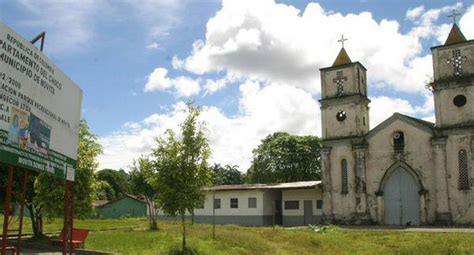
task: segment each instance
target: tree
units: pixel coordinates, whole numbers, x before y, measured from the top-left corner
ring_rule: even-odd
[[[243,175],[239,170],[237,165],[232,165],[234,166],[228,165],[222,166],[219,164],[215,164],[212,168],[213,175],[213,184],[216,185],[243,184]]]
[[[253,157],[251,166],[247,173],[247,183],[268,183],[291,182],[299,181],[320,180],[321,176],[321,158],[320,154],[321,144],[321,140],[315,136],[296,136],[281,132],[277,132],[267,136],[257,148],[253,150]]]
[[[104,198],[108,200],[114,200],[121,197],[126,194],[130,193],[130,188],[129,177],[128,173],[121,169],[117,171],[112,169],[104,169],[97,172],[97,179],[106,184],[101,186],[101,198]]]
[[[181,216],[183,232],[182,233],[182,247],[183,253],[186,252],[186,232],[185,215],[186,211],[193,212],[194,208],[204,202],[206,192],[203,188],[211,184],[211,174],[207,162],[210,155],[210,149],[206,138],[204,134],[204,123],[198,123],[198,118],[200,113],[200,109],[194,108],[190,102],[188,105],[188,115],[181,125],[181,139],[178,139],[173,131],[169,130],[165,133],[164,137],[157,139],[157,147],[153,151],[153,164],[152,185],[157,193],[157,201],[158,205],[167,216]]]
[[[95,172],[98,166],[97,158],[102,152],[102,147],[97,141],[97,136],[91,133],[90,129],[85,120],[81,120],[79,130],[79,141],[76,173],[75,174],[74,191],[75,195],[74,200],[74,215],[79,218],[83,218],[93,212],[93,202],[97,199],[98,189],[98,184]],[[49,218],[62,216],[64,212],[64,206],[65,180],[42,173],[40,173],[34,182],[34,189],[35,193],[32,205],[33,212],[38,216],[37,225],[42,225],[42,216]],[[42,235],[42,226],[36,226],[38,233],[35,230],[35,235]]]
[[[152,163],[150,159],[146,156],[142,156],[134,161],[131,170],[130,174],[131,190],[133,194],[139,196],[143,196],[147,205],[150,230],[158,230],[157,217],[157,209],[155,203],[156,195],[156,191],[150,184],[148,180],[152,173]]]

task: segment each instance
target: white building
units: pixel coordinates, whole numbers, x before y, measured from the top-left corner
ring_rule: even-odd
[[[297,182],[265,185],[265,184],[222,185],[209,188],[203,206],[194,210],[194,219],[196,223],[202,223],[211,224],[215,221],[216,224],[235,224],[245,226],[270,226],[275,225],[292,226],[314,224],[318,224],[322,215],[322,192],[320,188],[320,181],[309,181],[305,182]]]
[[[439,224],[474,224],[474,194],[473,190],[474,140],[474,40],[467,40],[455,23],[444,45],[432,47],[434,78],[430,85],[434,99],[436,124],[397,113],[372,129],[369,128],[369,100],[367,90],[367,80],[366,69],[360,62],[352,62],[343,47],[332,66],[321,69],[322,93],[321,105],[323,150],[322,155],[323,190],[323,217],[325,221],[344,224],[379,224],[402,225]]]

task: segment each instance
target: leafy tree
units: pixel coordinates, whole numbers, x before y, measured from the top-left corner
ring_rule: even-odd
[[[271,183],[288,182],[318,180],[321,178],[321,158],[320,154],[321,144],[321,140],[315,136],[296,136],[281,132],[277,132],[267,136],[257,148],[253,150],[253,158],[251,166],[247,173],[247,182],[252,183]]]
[[[242,184],[244,181],[243,175],[239,170],[237,165],[230,166],[230,165],[221,166],[220,164],[214,164],[213,168],[212,166],[212,171],[214,175],[213,182],[214,185],[219,185],[238,184]]]
[[[108,200],[113,200],[121,197],[126,194],[130,193],[130,188],[129,177],[128,173],[121,169],[117,171],[112,169],[104,169],[97,172],[97,179],[102,182],[105,182],[105,185],[102,185],[100,192],[102,196],[101,198],[104,198]]]
[[[154,163],[152,178],[152,185],[157,193],[157,201],[158,205],[167,216],[181,216],[183,232],[182,233],[182,246],[183,254],[186,250],[186,235],[185,212],[188,211],[192,212],[195,207],[203,203],[205,198],[206,192],[202,189],[211,183],[211,174],[207,162],[210,155],[210,149],[206,138],[203,133],[204,127],[204,123],[198,123],[198,118],[200,113],[200,109],[194,108],[190,102],[188,105],[188,116],[181,125],[181,139],[177,138],[173,131],[169,130],[165,133],[164,137],[157,139],[157,147],[153,151]]]
[[[153,166],[151,161],[147,156],[142,156],[133,162],[130,174],[131,190],[133,194],[139,196],[143,196],[147,205],[148,213],[148,217],[151,230],[158,230],[157,217],[157,209],[155,203],[156,196],[156,192],[150,184],[148,180],[152,173],[152,168]]]
[[[92,203],[97,199],[98,190],[99,186],[97,180],[95,172],[98,166],[97,158],[102,152],[101,146],[97,141],[97,136],[91,133],[90,129],[85,120],[81,120],[79,131],[79,142],[77,164],[75,176],[74,189],[75,196],[74,213],[75,217],[82,218],[93,213]],[[33,200],[33,212],[40,216],[44,216],[48,218],[62,216],[64,212],[64,206],[65,180],[42,173],[39,174],[34,183],[34,188],[35,194]],[[42,226],[35,226],[39,227],[38,234],[35,230],[35,235],[42,235]],[[39,223],[42,224],[42,218]]]

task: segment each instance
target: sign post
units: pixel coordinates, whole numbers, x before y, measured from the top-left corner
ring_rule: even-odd
[[[13,178],[10,182],[10,175],[13,175],[14,169],[24,169],[48,174],[66,180],[67,184],[66,192],[68,207],[65,206],[66,214],[70,220],[64,222],[66,230],[72,231],[73,205],[74,195],[73,191],[77,161],[78,138],[82,99],[82,90],[71,81],[42,51],[45,36],[44,32],[30,42],[0,22],[0,162],[9,166],[9,179],[7,190],[4,220],[8,222]],[[8,224],[4,224],[2,246],[2,253],[4,255],[8,240]],[[41,45],[41,50],[31,45],[39,38],[43,39]],[[26,186],[27,174],[25,172],[23,187]],[[23,204],[25,198],[24,187],[21,200]],[[20,229],[20,235],[23,222],[21,218]],[[21,246],[21,238],[18,242]]]

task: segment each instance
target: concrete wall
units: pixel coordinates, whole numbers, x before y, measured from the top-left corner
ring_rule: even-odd
[[[322,200],[322,193],[320,188],[315,188],[311,189],[288,189],[282,191],[282,206],[283,226],[298,226],[305,225],[304,216],[304,201],[308,200],[312,201],[313,216],[310,222],[306,222],[306,224],[319,224],[321,219],[322,213],[322,209],[317,209],[317,200]],[[299,201],[299,209],[285,209],[285,201]]]
[[[469,224],[474,225],[474,148],[474,130],[470,132],[464,132],[454,131],[449,133],[446,145],[446,167],[448,175],[448,187],[449,205],[454,223],[459,224]],[[471,185],[470,190],[459,190],[458,179],[459,181],[459,171],[458,152],[462,149],[467,151],[468,169]]]

